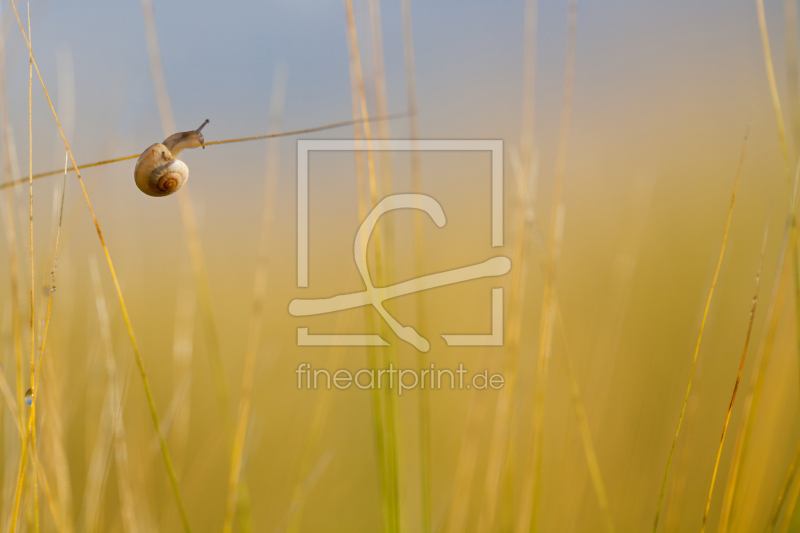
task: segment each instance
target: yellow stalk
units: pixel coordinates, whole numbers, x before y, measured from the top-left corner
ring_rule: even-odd
[[[704,310],[699,333],[693,357],[691,369],[686,391],[674,439],[672,443],[662,484],[654,521],[653,532],[657,531],[659,518],[666,490],[671,465],[689,397],[703,334],[710,305],[718,277],[727,243],[732,215],[742,171],[749,133],[750,123],[748,123],[741,149],[732,196],[728,211],[721,249]]]
[[[377,391],[373,398],[373,406],[376,418],[376,430],[385,432],[384,436],[378,438],[379,460],[381,467],[382,491],[386,530],[393,533],[399,531],[400,527],[398,464],[398,453],[397,446],[399,441],[396,414],[396,397],[389,389]],[[366,153],[370,199],[373,206],[378,204],[378,192],[375,171],[374,155],[372,150],[370,121],[366,120],[368,113],[358,40],[355,24],[352,0],[344,0],[346,26],[350,56],[352,91],[353,101],[358,103],[358,108],[354,107],[354,115],[359,112],[362,119],[363,134],[367,148]],[[377,226],[372,234],[375,244],[375,267],[379,285],[383,285],[385,280],[382,240],[382,233]],[[373,365],[377,362],[376,355],[377,349],[373,347],[369,349]],[[392,359],[392,347],[384,353],[390,363]],[[379,398],[382,392],[385,398]]]
[[[379,0],[369,0],[369,7],[374,78],[377,115],[384,117],[388,116],[382,32]],[[395,479],[393,485],[397,510],[396,528],[402,529],[404,512],[402,506],[405,500],[400,497],[400,476],[403,470],[400,466],[401,457],[397,448],[401,440],[399,435],[401,427],[397,417],[398,409],[396,396],[387,390],[386,401],[390,449],[389,460],[393,462],[390,471]],[[387,217],[383,222],[385,230],[380,236],[376,236],[376,251],[381,246],[381,256],[376,255],[376,269],[380,283],[385,284],[387,280],[394,280],[394,225],[392,217]],[[381,192],[384,197],[393,194],[391,151],[380,151],[381,166]],[[383,139],[391,138],[388,120],[382,119],[377,121],[379,137]],[[397,346],[391,345],[384,348],[377,348],[384,352],[386,362],[392,363],[396,361]],[[359,95],[366,111],[366,98],[363,80],[359,87]],[[370,123],[364,123],[366,142],[371,143]],[[374,163],[370,175],[370,182],[376,182]],[[361,75],[360,60],[357,56],[357,74]],[[374,153],[370,151],[367,155],[369,159]],[[352,28],[355,41],[355,24]],[[374,206],[377,202],[377,196],[373,201]],[[429,489],[423,487],[423,493]],[[381,327],[385,332],[385,324]],[[364,117],[370,116],[365,113]]]
[[[101,230],[73,155],[64,134],[48,92],[31,49],[30,43],[23,27],[16,8],[14,0],[10,0],[29,52],[30,58],[39,79],[49,105],[79,181],[91,215],[113,279],[134,353],[137,365],[141,375],[151,413],[152,419],[161,444],[162,453],[184,529],[187,533],[191,531],[181,499],[177,481],[163,434],[161,433],[157,411],[135,337],[119,283],[106,245]],[[18,506],[18,500],[15,504],[14,523]]]
[[[59,532],[67,531],[63,524],[62,519],[51,493],[50,488],[45,471],[37,456],[33,454],[32,459],[43,487],[56,527]],[[11,413],[22,442],[25,443],[25,434],[22,429],[22,426],[17,418],[18,409],[5,376],[5,374],[0,368],[0,391]]]
[[[768,80],[784,162],[787,182],[791,188],[791,166],[782,111],[775,78],[764,9],[763,0],[756,0],[760,32]],[[797,353],[800,359],[800,265],[798,255],[798,247],[796,213],[794,210],[791,215],[791,237],[795,296],[796,344]]]
[[[790,261],[789,257],[783,258],[789,234],[787,226],[776,277],[769,308],[766,315],[767,330],[761,343],[756,359],[743,410],[743,420],[739,429],[724,493],[719,528],[719,533],[727,532],[736,491],[739,472],[747,454],[749,440],[754,422],[773,343],[779,322],[789,279],[790,270],[782,268],[784,261]]]
[[[743,351],[738,371],[721,436],[713,472],[704,514],[701,527],[701,533],[705,532],[709,512],[717,473],[726,434],[732,411],[733,406],[737,393],[748,348],[752,330],[758,298],[763,261],[766,248],[768,229],[768,225],[765,228],[759,265],[756,276],[756,286],[751,308],[750,317]]]
[[[386,485],[384,462],[386,451],[383,418],[383,399],[379,391],[374,388],[370,391],[371,399],[371,409],[373,420],[373,428],[379,465],[378,474],[381,499],[381,507],[384,518],[384,528],[388,528],[389,506],[389,497]],[[361,121],[367,118],[360,115],[360,105],[354,48],[352,35],[349,31],[347,35],[348,53],[351,87],[351,103],[353,118],[353,133],[354,139],[359,140],[363,139],[363,130],[360,126]],[[363,152],[358,150],[354,153],[359,220],[364,220],[368,214],[366,192],[367,194],[366,180],[364,174],[364,161]],[[368,347],[367,352],[368,366],[373,370],[377,369],[377,354],[374,348]],[[373,318],[369,311],[364,311],[364,320],[367,331],[373,331]]]
[[[726,533],[730,524],[731,512],[737,495],[739,470],[746,456],[755,413],[757,409],[764,377],[782,308],[783,289],[777,288],[778,292],[773,294],[781,299],[781,304],[774,307],[776,311],[767,333],[767,338],[762,345],[764,355],[757,374],[751,380],[750,391],[745,406],[745,418],[737,443],[724,497],[719,529],[720,533]],[[763,0],[756,0],[759,27],[767,77],[785,168],[787,180],[791,190],[792,184],[790,172],[791,167],[782,110],[774,72]],[[791,207],[789,215],[789,239],[791,243],[791,259],[794,287],[797,352],[800,356],[800,266],[798,262],[797,226],[794,194],[792,194]],[[796,50],[787,53],[787,62],[789,66],[790,88],[796,87],[796,69],[790,65],[796,64]],[[796,46],[796,29],[788,29],[787,47]],[[790,106],[794,107],[793,115],[797,120],[797,113],[795,95],[790,95]],[[792,18],[791,7],[787,20]]]
[[[30,278],[30,387],[33,395],[39,392],[35,389],[35,309],[34,293],[35,289],[34,232],[33,223],[33,172],[32,161],[33,157],[32,136],[32,93],[33,71],[31,57],[32,51],[29,55],[29,107],[28,111],[29,125],[29,212]],[[34,468],[31,474],[34,508],[34,531],[38,533],[39,529],[38,496],[37,476]],[[31,444],[34,450],[36,449],[36,426],[35,407],[31,404]],[[29,43],[31,38],[30,25],[30,5],[28,1],[27,6],[27,16]]]

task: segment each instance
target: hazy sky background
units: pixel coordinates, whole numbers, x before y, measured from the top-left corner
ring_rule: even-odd
[[[343,7],[338,1],[289,0],[274,2],[154,2],[166,79],[179,129],[190,129],[209,117],[208,139],[260,133],[265,130],[269,92],[276,63],[283,62],[288,66],[288,94],[285,113],[287,128],[310,126],[350,118],[349,78]],[[592,115],[635,110],[638,102],[667,97],[666,90],[697,90],[699,82],[726,82],[725,77],[744,74],[760,60],[754,2],[671,2],[668,7],[651,3],[582,1],[578,3],[578,51],[575,118],[579,122],[591,109]],[[412,2],[415,47],[422,130],[423,136],[496,137],[516,133],[519,126],[524,1]],[[149,67],[140,2],[60,2],[42,1],[31,4],[34,50],[50,90],[57,95],[56,59],[58,49],[70,49],[74,64],[77,97],[76,150],[80,160],[89,157],[95,140],[115,133],[139,146],[161,136]],[[537,129],[542,140],[556,138],[563,79],[567,2],[540,2],[537,60]],[[406,108],[399,2],[382,2],[383,30],[390,110],[399,112]],[[17,131],[25,124],[27,62],[19,30],[13,18],[4,25],[8,42],[9,96]],[[355,2],[367,82],[371,63],[366,2]],[[52,122],[43,109],[35,114],[37,138],[52,143]],[[780,15],[780,5],[767,2],[768,14]],[[392,128],[399,133],[405,129],[401,120]],[[776,42],[775,51],[779,57],[783,48]]]

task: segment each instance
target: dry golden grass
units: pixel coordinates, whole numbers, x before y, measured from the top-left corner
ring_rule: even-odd
[[[279,138],[348,126],[369,149],[376,138],[390,138],[389,119],[408,117],[408,138],[420,139],[411,3],[400,2],[401,34],[389,34],[386,4],[345,0],[342,45],[348,47],[352,120],[281,133],[282,91],[277,74],[267,134],[210,141],[204,147],[268,139],[264,199],[258,220],[235,237],[251,241],[252,270],[220,267],[214,232],[200,230],[201,209],[184,190],[177,198],[188,261],[168,275],[181,276],[173,314],[171,353],[147,337],[140,350],[124,295],[145,292],[141,278],[161,288],[160,272],[139,277],[127,265],[117,277],[109,248],[123,257],[140,252],[126,232],[102,234],[81,170],[134,160],[138,154],[77,165],[31,48],[30,30],[16,17],[28,49],[28,167],[24,180],[14,169],[3,63],[0,67],[0,126],[3,148],[9,299],[1,319],[14,369],[0,367],[0,391],[7,415],[1,528],[10,531],[190,531],[190,521],[198,530],[299,532],[322,530],[405,532],[633,531],[648,528],[680,531],[687,523],[720,531],[791,530],[800,489],[796,428],[786,421],[797,398],[797,383],[772,385],[798,362],[800,310],[795,203],[792,197],[770,292],[762,329],[756,311],[763,266],[771,273],[772,251],[764,234],[752,302],[752,272],[739,276],[748,257],[756,202],[745,159],[751,129],[744,136],[720,246],[715,195],[701,198],[711,225],[691,228],[703,237],[674,233],[643,238],[644,228],[625,228],[633,235],[596,244],[572,187],[572,160],[585,142],[571,128],[577,118],[582,20],[576,0],[568,1],[562,104],[554,140],[546,127],[534,132],[538,4],[525,2],[519,150],[506,143],[512,185],[505,188],[514,226],[503,254],[511,256],[514,272],[499,282],[507,292],[503,348],[424,353],[401,348],[298,350],[293,338],[286,358],[283,324],[286,269],[277,214],[290,202],[280,184]],[[505,387],[496,393],[417,390],[399,398],[393,390],[371,390],[360,397],[332,390],[294,392],[286,378],[299,353],[319,368],[348,368],[355,353],[373,370],[395,365],[421,369],[457,358],[473,366],[505,372]],[[385,217],[367,249],[380,287],[441,267],[426,246],[442,246],[419,213],[409,217]],[[382,197],[396,191],[423,192],[423,157],[356,151],[354,180],[335,185],[354,193],[350,206],[362,219]],[[796,5],[785,3],[789,121],[784,121],[763,0],[755,0],[770,97],[777,124],[776,147],[788,176],[800,142]],[[674,308],[685,315],[688,305],[639,308],[667,267],[636,263],[637,253],[650,258],[669,236],[686,247],[670,258],[685,267],[680,296],[690,302],[702,290],[699,330],[676,326]],[[120,308],[108,305],[97,260],[61,234],[68,173],[75,172],[109,268]],[[68,154],[64,169],[34,175],[34,69]],[[391,308],[428,337],[452,314],[463,318],[475,310],[453,299],[445,306],[421,292]],[[155,98],[165,136],[175,129],[151,0],[141,0]],[[34,182],[63,173],[64,187],[55,190],[53,248],[35,254]],[[642,344],[637,327],[649,334],[660,327],[683,339],[669,344],[669,367],[639,365],[626,354]],[[577,257],[586,260],[581,270],[605,272],[590,251],[594,246],[624,249],[619,267],[642,273],[599,277],[574,286]],[[28,188],[30,295],[30,322],[22,323],[27,276],[21,276],[19,204],[14,185]],[[407,113],[390,115],[393,49],[384,46],[384,34],[402,39]],[[324,323],[337,332],[366,330],[396,340],[369,308]],[[61,253],[64,262],[88,259],[86,281],[59,277],[71,315],[54,313],[56,270]],[[699,243],[715,255],[709,287],[699,288]],[[719,337],[722,329],[745,338],[734,360]],[[236,294],[240,276],[246,280],[246,297],[229,304],[225,290]],[[30,333],[30,376],[22,360],[22,336]],[[793,296],[797,317],[783,325],[784,303]],[[128,385],[134,361],[145,390]],[[355,495],[361,498],[357,514],[341,510]],[[555,157],[540,166],[538,151],[546,145]],[[693,345],[692,359],[674,349],[684,341]],[[676,386],[663,384],[680,375],[680,397],[670,398]],[[756,357],[745,358],[751,341],[759,345]],[[744,401],[735,402],[742,379],[746,385]],[[585,294],[605,294],[609,302],[592,301]],[[370,39],[359,42],[360,27],[368,27]],[[723,447],[728,433],[734,433],[733,449]],[[28,413],[23,404],[27,388],[32,394]],[[230,391],[227,377],[242,372]],[[138,416],[147,401],[150,420]],[[455,208],[447,224],[460,223]],[[45,264],[50,282],[40,283]],[[598,308],[610,314],[597,322]],[[203,351],[209,362],[195,365]]]

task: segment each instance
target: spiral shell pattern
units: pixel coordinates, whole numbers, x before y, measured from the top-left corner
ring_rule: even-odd
[[[141,191],[148,195],[157,197],[170,195],[180,189],[188,178],[189,170],[185,163],[174,158],[166,146],[160,143],[156,143],[144,151],[137,162],[134,173],[137,186]]]

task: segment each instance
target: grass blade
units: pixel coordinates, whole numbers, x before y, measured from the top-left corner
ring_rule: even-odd
[[[744,347],[738,371],[721,436],[713,472],[704,514],[701,527],[701,533],[705,532],[709,512],[717,473],[725,438],[731,415],[733,406],[737,393],[748,348],[752,330],[758,299],[763,261],[766,249],[768,230],[768,224],[764,231],[764,235],[759,264],[756,276],[756,284],[745,341]]]
[[[693,357],[689,379],[674,438],[671,446],[656,511],[653,528],[653,533],[657,531],[658,523],[665,494],[671,465],[674,455],[675,449],[689,398],[700,347],[712,298],[717,281],[727,243],[731,221],[745,156],[749,134],[750,126],[748,121],[746,132],[743,140],[731,199],[728,211],[721,249],[704,310],[697,341]]]
[[[120,302],[121,307],[138,368],[142,379],[155,428],[161,443],[162,453],[174,496],[180,513],[184,529],[187,533],[191,531],[183,504],[181,499],[177,481],[167,447],[160,426],[157,412],[147,376],[143,364],[119,283],[106,245],[101,230],[73,155],[62,129],[55,110],[31,49],[30,43],[19,17],[14,0],[10,0],[16,16],[18,24],[29,51],[31,61],[39,79],[62,138],[79,181],[88,206],[110,270]]]

